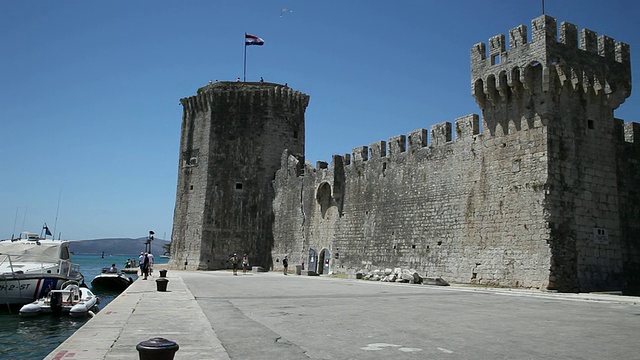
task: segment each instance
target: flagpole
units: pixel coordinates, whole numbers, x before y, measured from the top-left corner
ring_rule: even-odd
[[[243,78],[243,82],[246,82],[246,51],[247,47],[246,42],[246,36],[247,34],[245,32],[245,38],[243,39],[244,45],[244,67]]]

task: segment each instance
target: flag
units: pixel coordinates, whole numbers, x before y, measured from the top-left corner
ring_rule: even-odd
[[[49,236],[52,236],[52,234],[50,230],[46,224],[44,226],[45,234]]]
[[[260,46],[264,45],[264,40],[261,38],[254,35],[248,34],[245,33],[245,46],[252,45],[256,45]]]

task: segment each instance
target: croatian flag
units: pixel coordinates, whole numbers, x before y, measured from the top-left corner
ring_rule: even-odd
[[[245,33],[245,46],[252,45],[256,45],[260,46],[264,45],[264,40],[261,38],[254,35],[249,34]]]

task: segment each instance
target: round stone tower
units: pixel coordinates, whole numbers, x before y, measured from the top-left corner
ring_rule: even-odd
[[[269,256],[273,240],[272,228],[273,214],[271,206],[274,195],[272,183],[284,149],[304,157],[305,111],[310,97],[287,86],[273,83],[217,82],[199,89],[197,95],[182,99],[183,111],[177,188],[172,239],[170,269],[208,270],[228,268],[230,255],[248,253],[251,266],[265,266],[271,263]]]

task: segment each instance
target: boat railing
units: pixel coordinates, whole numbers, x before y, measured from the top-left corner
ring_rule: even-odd
[[[80,265],[67,260],[63,260],[59,259],[58,262],[57,274],[66,276],[67,277],[76,277],[80,272]],[[7,264],[10,271],[11,272],[2,274],[5,278],[18,278],[24,276],[24,271],[20,269],[16,269],[14,266],[14,262],[9,254],[0,254],[0,266]],[[39,269],[30,269],[29,274],[51,274],[53,269],[51,268],[52,262],[39,261],[41,262],[34,262],[35,264],[39,264]]]

